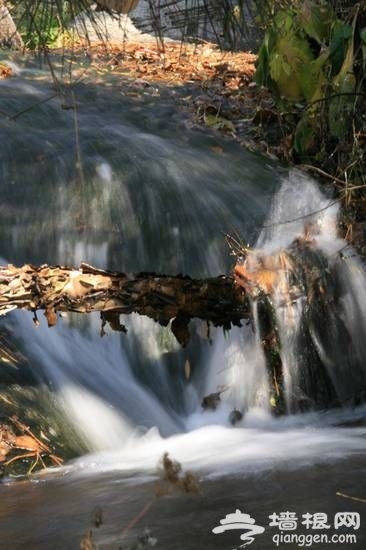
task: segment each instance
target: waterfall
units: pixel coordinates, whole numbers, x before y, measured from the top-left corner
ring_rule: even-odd
[[[17,331],[30,355],[40,364],[41,369],[56,393],[61,407],[90,450],[126,449],[153,428],[166,437],[214,425],[229,426],[230,413],[235,409],[250,417],[255,413],[270,419],[270,386],[260,333],[260,323],[257,299],[252,302],[253,317],[251,324],[233,329],[226,335],[219,329],[212,330],[210,345],[200,334],[204,328],[198,323],[194,326],[191,358],[194,368],[193,373],[187,380],[183,366],[187,353],[180,350],[168,328],[159,327],[150,320],[133,316],[124,320],[129,329],[127,337],[112,333],[103,339],[99,338],[99,319],[94,315],[86,326],[77,328],[74,314],[60,321],[55,329],[49,330],[44,324],[29,337],[30,314],[16,313]],[[304,223],[313,228],[310,250],[315,257],[327,260],[324,294],[330,294],[321,306],[321,315],[305,313],[309,307],[305,281],[299,276],[291,283],[287,270],[280,270],[280,277],[270,296],[279,334],[285,396],[288,412],[304,408],[308,410],[342,404],[350,404],[350,398],[366,388],[366,374],[363,361],[362,340],[365,328],[361,297],[365,294],[365,275],[363,266],[354,251],[336,234],[338,205],[322,195],[314,182],[294,172],[283,183],[275,198],[267,221],[251,254],[251,259],[261,257],[275,258],[280,252],[292,250],[293,244],[304,233]],[[222,392],[216,410],[204,410],[201,405],[202,398],[216,392]],[[291,285],[296,287],[296,296],[291,298]]]
[[[316,184],[295,170],[283,184],[274,199],[270,214],[253,250],[249,252],[244,264],[248,279],[255,281],[258,286],[264,288],[260,278],[272,276],[275,283],[269,291],[269,306],[274,310],[274,326],[278,332],[286,409],[292,411],[358,403],[365,398],[366,374],[362,341],[366,333],[365,316],[363,310],[365,299],[366,277],[365,268],[353,248],[338,236],[337,228],[338,214],[338,203],[322,194]],[[256,321],[256,330],[261,331]]]
[[[366,388],[363,347],[366,317],[365,275],[362,263],[336,232],[338,205],[320,192],[315,182],[295,172],[288,173],[227,141],[219,142],[217,137],[187,129],[183,115],[178,116],[170,98],[160,98],[158,105],[146,92],[141,101],[120,94],[120,82],[86,83],[75,87],[83,181],[76,161],[74,113],[58,107],[52,88],[30,68],[14,80],[1,82],[0,97],[5,100],[2,109],[20,112],[31,103],[37,106],[14,120],[0,118],[2,211],[1,221],[3,262],[22,263],[76,264],[82,260],[105,269],[189,274],[194,277],[214,276],[231,270],[233,262],[225,245],[224,233],[235,232],[254,245],[250,254],[254,276],[264,258],[279,262],[275,270],[276,283],[269,295],[278,331],[286,406],[289,413],[352,403],[350,397]],[[191,324],[192,339],[187,349],[181,350],[170,331],[136,315],[123,319],[129,334],[110,333],[101,340],[99,317],[66,315],[50,330],[44,321],[35,329],[31,314],[16,311],[3,320],[40,381],[47,384],[66,420],[76,430],[90,452],[118,453],[118,467],[137,468],[139,464],[155,465],[164,450],[170,450],[186,463],[205,464],[241,461],[244,455],[254,464],[265,453],[282,459],[289,453],[304,456],[325,449],[336,452],[341,434],[329,431],[327,438],[308,432],[303,443],[301,430],[308,423],[330,426],[329,416],[309,412],[291,419],[274,419],[271,414],[272,386],[260,327],[262,312],[260,299],[252,297],[252,322],[224,333],[219,329],[210,329],[198,321]],[[326,300],[310,300],[305,273],[312,264],[321,271]],[[296,253],[294,243],[307,232],[313,236],[303,255]],[[345,434],[344,450],[361,448],[361,441]],[[282,267],[281,258],[287,255],[296,267],[292,273]],[[201,407],[205,397],[217,394],[215,408]],[[279,440],[293,438],[285,452],[277,448]],[[230,416],[234,410],[243,416],[232,428]]]

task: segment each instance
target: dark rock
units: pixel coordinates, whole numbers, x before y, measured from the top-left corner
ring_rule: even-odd
[[[229,416],[229,420],[232,425],[234,426],[243,419],[243,414],[240,410],[235,408],[231,412]]]

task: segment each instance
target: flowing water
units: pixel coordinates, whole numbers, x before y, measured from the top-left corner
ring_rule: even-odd
[[[2,548],[78,548],[83,534],[90,526],[93,507],[103,507],[106,523],[93,534],[101,548],[128,548],[147,525],[158,539],[156,548],[197,550],[235,547],[240,539],[211,534],[220,519],[239,508],[267,527],[265,535],[255,541],[259,548],[275,548],[268,516],[274,512],[327,513],[331,521],[338,511],[362,511],[359,504],[336,497],[337,489],[364,498],[365,407],[351,408],[350,397],[366,388],[363,345],[366,319],[365,273],[361,262],[336,234],[337,204],[319,191],[316,183],[295,172],[289,173],[259,156],[243,150],[229,141],[189,126],[187,113],[179,107],[188,90],[145,87],[138,89],[111,77],[81,81],[58,97],[44,72],[26,64],[16,67],[18,77],[0,82],[1,117],[0,121],[1,261],[77,265],[81,260],[106,269],[188,274],[199,278],[227,272],[233,263],[224,241],[224,233],[236,233],[267,257],[287,248],[304,233],[304,218],[312,229],[317,257],[326,258],[330,278],[337,281],[337,301],[329,299],[320,320],[312,314],[305,338],[301,327],[307,302],[304,288],[289,302],[283,298],[290,281],[282,280],[271,296],[280,336],[287,409],[296,410],[296,403],[306,401],[308,412],[275,419],[270,410],[270,384],[259,335],[257,303],[253,301],[253,323],[224,333],[193,322],[191,344],[182,351],[169,331],[138,315],[124,318],[129,334],[111,333],[100,339],[100,318],[70,315],[60,320],[55,328],[34,327],[31,313],[14,312],[2,321],[41,382],[46,383],[65,424],[73,428],[87,452],[51,476],[38,476],[33,482],[4,484],[0,509]],[[203,492],[199,497],[175,494],[157,500],[143,518],[123,537],[123,530],[153,497],[157,463],[165,451],[202,477]],[[313,369],[307,347],[310,341],[337,403],[346,407],[320,412]],[[205,395],[223,390],[216,411],[203,410],[200,403]],[[228,418],[234,407],[244,412],[244,419],[233,428]],[[362,516],[356,547],[363,548],[366,540]],[[335,545],[319,544],[322,549]]]

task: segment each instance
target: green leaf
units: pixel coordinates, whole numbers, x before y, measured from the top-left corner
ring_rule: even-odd
[[[340,70],[336,76],[333,81],[334,88],[336,92],[341,93],[346,93],[353,92],[356,84],[355,79],[353,72],[354,58],[354,33],[356,21],[356,17],[355,16],[352,27],[352,32],[351,36],[348,41],[348,45],[344,60]]]
[[[204,117],[203,115],[205,125],[212,128],[233,132],[235,132],[235,128],[233,124],[230,120],[211,113],[204,113]]]
[[[307,40],[292,32],[284,36],[278,38],[275,48],[269,60],[270,77],[276,82],[280,95],[290,100],[298,100],[303,98],[303,94],[300,81],[300,69],[305,65],[307,65],[314,59]]]
[[[281,33],[286,34],[290,32],[293,26],[293,14],[290,9],[283,9],[278,11],[274,19],[274,28],[278,30]]]
[[[258,56],[258,62],[256,71],[255,76],[255,81],[260,85],[264,86],[268,86],[269,70],[269,58],[268,49],[265,41],[264,41],[259,51]]]
[[[341,69],[343,62],[344,62],[350,39],[351,39],[353,35],[353,31],[352,26],[337,22],[334,28],[333,32],[332,39],[329,46],[330,58],[332,65],[332,75],[338,74]]]
[[[216,125],[217,121],[217,116],[213,114],[210,114],[204,113],[204,117],[203,115],[205,125],[209,127],[212,127]]]
[[[330,135],[339,139],[344,138],[349,130],[352,118],[351,116],[354,109],[355,98],[353,94],[355,92],[356,84],[356,79],[353,73],[347,73],[338,86],[334,88],[335,96],[330,99],[329,103],[328,118]]]
[[[308,36],[315,40],[320,44],[328,43],[332,25],[336,18],[336,15],[330,7],[325,5],[318,6],[311,0],[305,0],[301,8],[300,7],[299,20],[300,24]]]
[[[305,114],[300,120],[297,125],[295,132],[294,139],[294,149],[299,155],[306,153],[314,142],[316,135],[316,130],[314,126],[314,122]]]
[[[308,102],[312,102],[324,97],[325,89],[327,85],[326,72],[328,57],[328,52],[326,52],[316,59],[306,64],[301,65],[299,70],[301,90],[305,98]]]

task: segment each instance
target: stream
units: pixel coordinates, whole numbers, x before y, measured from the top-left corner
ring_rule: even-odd
[[[366,372],[363,347],[366,330],[366,279],[363,266],[352,250],[336,271],[342,293],[339,312],[322,320],[322,332],[315,323],[309,334],[323,361],[341,407],[318,411],[311,399],[314,383],[304,386],[302,366],[308,353],[297,337],[303,303],[300,298],[288,308],[273,300],[282,339],[287,403],[310,401],[310,411],[279,417],[272,416],[266,368],[254,322],[224,333],[197,322],[192,324],[192,342],[182,350],[168,328],[159,327],[149,319],[133,315],[122,319],[129,332],[123,335],[110,331],[101,339],[99,316],[66,315],[50,330],[41,314],[36,328],[29,312],[13,312],[1,320],[0,330],[21,353],[34,376],[30,384],[39,394],[49,419],[70,437],[71,459],[61,468],[20,480],[4,477],[1,487],[0,520],[1,549],[76,549],[89,528],[97,549],[131,549],[152,547],[163,550],[206,550],[243,548],[240,532],[212,533],[222,519],[238,509],[266,529],[255,537],[251,548],[295,548],[312,545],[318,548],[366,548],[365,504],[335,495],[339,492],[365,499],[366,407],[349,401],[350,395],[366,389]],[[242,148],[233,141],[193,125],[183,103],[192,89],[148,85],[105,74],[84,77],[57,93],[48,72],[27,59],[13,63],[15,77],[0,82],[0,221],[1,263],[78,265],[82,261],[110,270],[175,274],[181,273],[196,277],[214,276],[231,271],[234,261],[225,242],[225,234],[238,235],[245,242],[271,253],[290,244],[303,230],[303,215],[318,225],[317,246],[328,259],[343,251],[345,244],[336,234],[337,205],[312,180]],[[159,461],[166,452],[201,479],[200,495],[175,492],[155,497]],[[270,525],[270,514],[295,513],[297,531]],[[329,529],[303,525],[302,514],[327,514]],[[22,386],[17,367],[2,366],[1,392],[10,378],[17,387]],[[202,410],[202,397],[222,389],[222,399],[216,410]],[[360,525],[336,526],[337,513],[360,514]],[[353,340],[346,355],[334,318],[350,331]],[[243,411],[243,420],[233,428],[228,418],[234,407]],[[331,542],[332,535],[356,535],[354,543]],[[96,507],[104,512],[101,527],[92,525]],[[299,534],[298,542],[275,539],[282,534]],[[315,542],[305,536],[326,533],[329,541]],[[143,511],[140,521],[129,525]],[[143,539],[145,527],[152,533]]]

